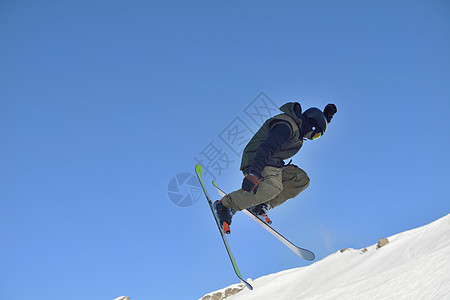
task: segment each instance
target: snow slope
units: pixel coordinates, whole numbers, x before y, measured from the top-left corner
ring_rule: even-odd
[[[349,249],[339,251],[309,266],[288,270],[262,277],[251,282],[255,290],[243,289],[237,284],[216,292],[206,295],[202,299],[258,300],[269,299],[387,299],[450,299],[450,213],[446,216],[425,226],[394,235],[388,238],[389,244],[377,249],[376,244],[361,250]],[[232,290],[239,293],[224,298],[224,292]]]

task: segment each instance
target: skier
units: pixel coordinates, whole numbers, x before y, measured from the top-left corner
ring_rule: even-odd
[[[246,209],[252,212],[265,222],[271,225],[271,221],[268,215],[268,210],[277,207],[289,199],[294,198],[308,187],[310,180],[305,171],[293,164],[289,163],[285,165],[284,161],[294,156],[300,149],[306,139],[313,140],[317,139],[325,133],[327,127],[337,110],[335,104],[327,104],[323,111],[314,107],[308,109],[302,113],[302,108],[298,102],[289,102],[280,107],[282,113],[267,120],[252,138],[244,149],[240,169],[245,176],[242,183],[242,188],[227,195],[214,203],[214,208],[224,231],[229,234],[233,215],[238,211]]]

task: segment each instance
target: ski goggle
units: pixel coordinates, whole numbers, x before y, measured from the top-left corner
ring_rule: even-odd
[[[313,128],[310,132],[306,133],[304,137],[308,139],[313,140],[320,138],[322,135],[323,134],[321,130],[320,132],[318,128],[317,129],[313,127]]]

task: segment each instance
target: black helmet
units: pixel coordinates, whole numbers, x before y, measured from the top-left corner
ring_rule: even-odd
[[[319,135],[323,135],[327,129],[327,120],[325,116],[321,110],[315,107],[313,107],[308,109],[302,114],[306,117],[312,121],[312,124],[315,128],[314,132],[319,133],[321,134]]]

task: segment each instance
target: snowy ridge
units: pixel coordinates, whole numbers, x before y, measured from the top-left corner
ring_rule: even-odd
[[[309,266],[284,271],[259,278],[253,281],[254,290],[243,289],[239,284],[205,295],[202,299],[260,300],[267,299],[371,299],[450,299],[450,213],[444,217],[427,225],[391,236],[388,244],[380,248],[376,244],[360,250],[350,249],[343,249]],[[225,295],[226,290],[236,289],[237,293]]]

